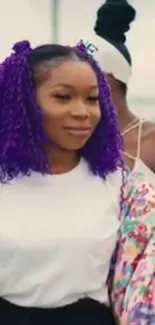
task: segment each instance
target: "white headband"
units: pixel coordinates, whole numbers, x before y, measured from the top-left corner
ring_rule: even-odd
[[[94,58],[99,64],[101,68],[105,73],[113,75],[117,80],[121,81],[126,84],[128,83],[129,78],[131,74],[131,67],[127,60],[125,58],[117,48],[110,43],[104,39],[96,35],[95,35],[92,40],[91,42],[86,40],[87,39],[81,39],[81,40],[84,44],[86,46],[87,50]]]

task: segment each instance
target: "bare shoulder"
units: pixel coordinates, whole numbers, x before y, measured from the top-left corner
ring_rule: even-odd
[[[145,137],[151,137],[152,139],[152,136],[155,136],[155,122],[150,121],[146,121],[143,123],[142,132],[142,136]]]
[[[145,121],[142,128],[141,148],[141,155],[143,160],[150,169],[155,173],[155,123],[150,121]]]
[[[142,129],[142,139],[151,140],[149,141],[154,141],[155,139],[155,122],[147,121],[145,122],[144,123]]]

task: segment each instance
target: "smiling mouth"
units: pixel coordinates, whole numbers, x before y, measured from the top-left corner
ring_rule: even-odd
[[[90,133],[90,128],[75,128],[69,127],[64,129],[67,131],[68,135],[69,134],[73,136],[88,136]]]

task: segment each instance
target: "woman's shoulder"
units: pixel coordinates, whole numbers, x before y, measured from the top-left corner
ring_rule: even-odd
[[[139,197],[147,198],[148,200],[149,196],[150,196],[154,198],[155,196],[155,192],[153,187],[150,183],[145,180],[145,178],[144,174],[140,172],[136,172],[132,173],[128,170],[126,170],[126,172],[124,184],[124,198],[127,200],[133,199],[134,198],[135,200],[139,198]]]
[[[133,227],[136,234],[137,230],[138,232],[139,227],[146,229],[146,234],[149,236],[155,226],[155,192],[152,186],[145,182],[145,178],[142,173],[129,173],[126,179],[126,183],[124,189],[124,194],[122,207],[121,211],[122,229],[121,227],[122,235],[126,237],[125,229],[128,228],[129,232],[133,233]],[[133,236],[128,236],[131,237]]]

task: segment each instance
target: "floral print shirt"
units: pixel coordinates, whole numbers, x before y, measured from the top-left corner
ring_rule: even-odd
[[[155,193],[152,187],[144,183],[142,175],[130,176],[124,190],[124,200],[121,215],[121,226],[119,232],[119,236],[115,267],[115,271],[113,277],[111,292],[111,300],[114,312],[118,320],[118,324],[125,325],[155,325]]]

